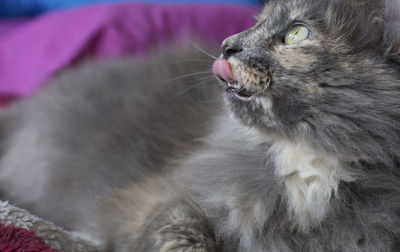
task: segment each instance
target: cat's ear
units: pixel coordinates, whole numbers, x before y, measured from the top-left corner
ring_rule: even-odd
[[[396,53],[396,54],[400,53],[400,0],[387,0],[385,1],[386,7],[386,13],[385,36],[385,40],[387,41],[388,51],[391,53]]]

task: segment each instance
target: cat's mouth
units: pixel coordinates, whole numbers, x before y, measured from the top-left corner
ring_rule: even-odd
[[[227,86],[226,91],[227,92],[242,100],[246,101],[250,100],[254,93],[246,89],[246,87],[241,85],[238,81],[232,81],[226,82],[223,80],[221,80],[225,82]]]
[[[231,68],[228,62],[224,59],[218,59],[213,63],[212,70],[213,74],[219,79],[226,84],[227,88],[226,87],[226,92],[232,95],[241,100],[246,101],[250,100],[255,93],[254,93],[250,91],[243,85],[234,78]]]

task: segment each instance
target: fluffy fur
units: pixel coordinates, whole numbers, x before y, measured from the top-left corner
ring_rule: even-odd
[[[124,60],[111,63],[87,65],[65,74],[34,98],[14,105],[2,117],[3,142],[0,175],[0,188],[4,197],[68,228],[87,233],[104,242],[104,248],[109,251],[240,251],[397,251],[400,246],[400,98],[400,59],[397,51],[399,36],[398,2],[381,0],[331,1],[303,0],[270,0],[253,28],[226,39],[223,44],[223,56],[229,63],[238,85],[251,97],[245,99],[231,92],[224,92],[219,88],[200,88],[196,77],[178,79],[173,76],[198,69],[202,62],[187,61],[178,68],[166,56],[150,59],[147,63]],[[283,40],[288,29],[298,22],[306,24],[312,31],[309,38],[296,44],[286,45]],[[179,52],[185,58],[194,59],[202,56]]]

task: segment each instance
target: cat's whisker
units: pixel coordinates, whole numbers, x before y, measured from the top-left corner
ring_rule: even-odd
[[[217,81],[216,77],[213,74],[212,76],[208,76],[202,77],[197,78],[197,80],[202,81],[208,81],[213,82],[212,86],[218,87],[223,86],[221,87],[225,87],[227,86],[220,81]],[[205,88],[203,85],[202,87],[198,87],[201,88]]]
[[[216,80],[215,76],[211,75],[213,76],[209,76],[201,77],[196,78],[196,81],[211,81]],[[219,82],[217,82],[216,85],[224,85]]]
[[[171,63],[175,63],[188,62],[202,62],[208,65],[210,65],[210,61],[206,60],[196,59],[180,59],[182,60],[177,60],[171,61]]]
[[[180,76],[169,79],[161,82],[161,84],[163,84],[173,81],[179,80],[190,77],[197,76],[197,75],[212,74],[212,72],[210,71],[204,71],[202,72],[198,72],[187,74]]]
[[[216,84],[218,85],[212,84],[214,85],[210,85],[198,87],[200,89],[213,88],[213,87],[218,88],[216,87],[220,88],[220,85]]]
[[[211,82],[214,80],[206,80],[204,81],[208,81],[210,82],[210,85],[203,85],[195,88],[201,89],[214,88],[222,88],[220,87],[224,85],[222,85],[217,82],[213,82],[211,85]]]
[[[218,59],[217,57],[209,53],[197,45],[193,42],[192,41],[188,41],[190,44],[203,53],[207,55],[216,60],[217,59]]]
[[[171,97],[171,98],[175,98],[185,93],[194,88],[197,88],[202,86],[208,83],[210,80],[207,79],[207,80],[202,81],[186,88],[180,91]]]
[[[213,75],[211,76],[199,77],[198,80],[203,80],[207,79],[211,80],[215,79],[214,80],[217,78]]]

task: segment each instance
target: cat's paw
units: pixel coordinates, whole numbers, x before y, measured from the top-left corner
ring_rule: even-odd
[[[156,245],[160,252],[216,252],[215,240],[211,233],[207,230],[203,230],[197,226],[187,225],[182,225],[170,224],[166,225],[157,231],[155,238],[156,238]]]

